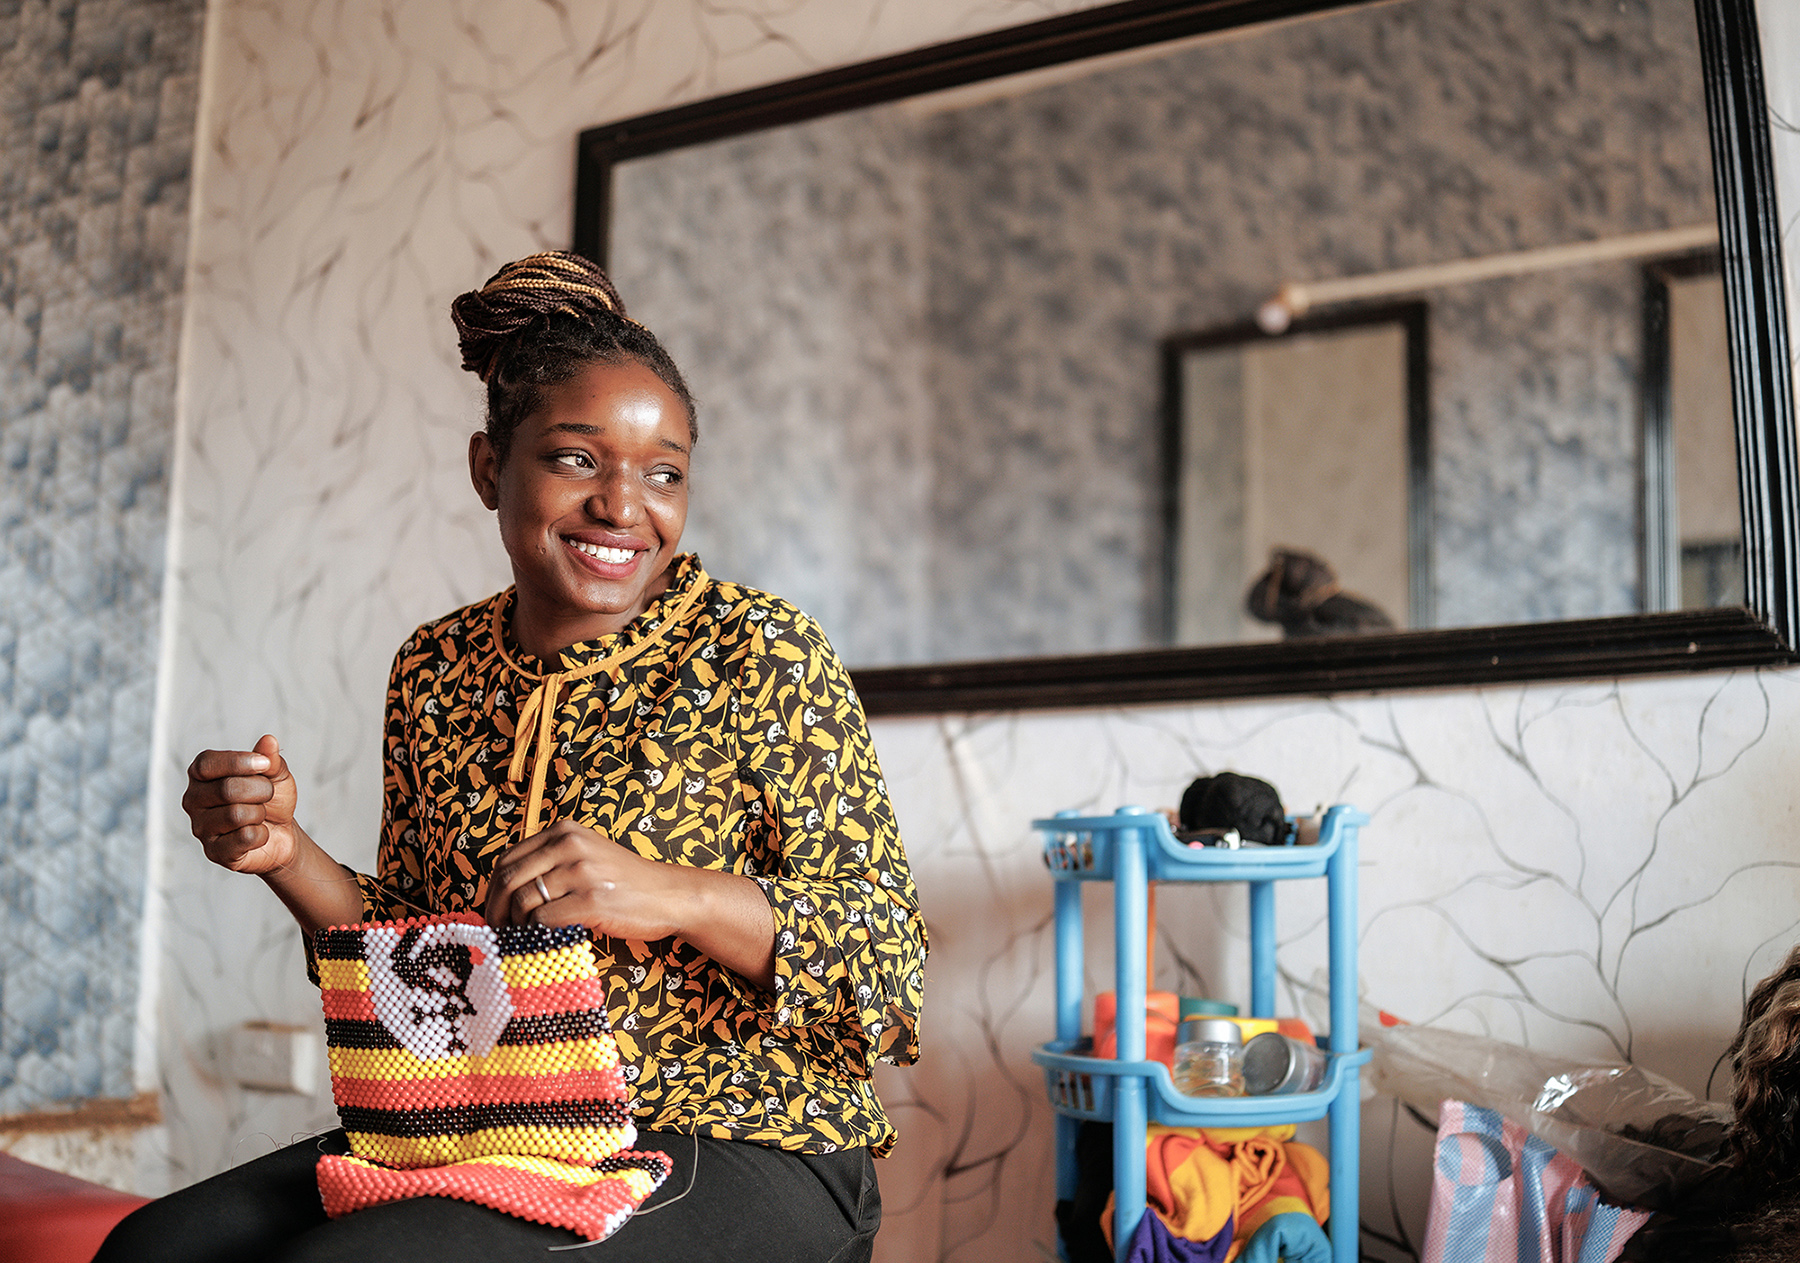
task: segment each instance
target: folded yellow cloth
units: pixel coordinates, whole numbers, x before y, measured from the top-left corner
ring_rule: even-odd
[[[1292,1140],[1296,1129],[1291,1125],[1261,1128],[1203,1129],[1151,1124],[1146,1132],[1146,1191],[1148,1204],[1173,1234],[1191,1241],[1209,1241],[1228,1229],[1233,1235],[1227,1260],[1234,1259],[1258,1228],[1277,1214],[1299,1211],[1322,1221],[1329,1215],[1328,1161],[1312,1147]],[[1110,1203],[1101,1221],[1110,1242],[1112,1234],[1112,1207]]]

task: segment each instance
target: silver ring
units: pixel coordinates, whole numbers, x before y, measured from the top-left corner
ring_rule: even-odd
[[[541,875],[533,878],[536,889],[545,904],[551,901],[551,896],[545,884]]]

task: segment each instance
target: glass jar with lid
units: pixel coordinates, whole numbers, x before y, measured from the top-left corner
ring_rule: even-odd
[[[1232,1020],[1216,1017],[1196,1017],[1181,1023],[1174,1055],[1173,1080],[1177,1089],[1186,1095],[1200,1097],[1240,1096],[1244,1094],[1243,1059],[1244,1047],[1241,1029]]]

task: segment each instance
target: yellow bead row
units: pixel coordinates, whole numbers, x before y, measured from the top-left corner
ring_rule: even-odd
[[[501,961],[502,972],[509,987],[543,986],[592,978],[597,975],[591,949],[583,942],[566,947],[543,952],[502,956]]]
[[[518,1154],[557,1158],[575,1162],[595,1163],[613,1155],[630,1142],[630,1134],[623,1128],[593,1127],[560,1128],[524,1125],[501,1127],[454,1135],[408,1138],[376,1133],[348,1133],[354,1153],[363,1158],[396,1166],[440,1166],[486,1155]]]
[[[618,1047],[610,1036],[539,1044],[499,1045],[480,1057],[455,1056],[426,1060],[405,1049],[358,1049],[333,1047],[328,1050],[331,1071],[334,1077],[381,1080],[404,1079],[437,1079],[475,1075],[498,1076],[526,1076],[610,1069],[619,1063]]]

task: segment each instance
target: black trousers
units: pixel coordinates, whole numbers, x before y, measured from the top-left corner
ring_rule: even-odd
[[[674,1168],[664,1185],[611,1238],[582,1248],[552,1253],[550,1247],[582,1244],[578,1235],[449,1198],[420,1198],[368,1208],[331,1221],[322,1210],[314,1169],[321,1153],[348,1153],[345,1132],[339,1130],[279,1150],[144,1206],[121,1222],[102,1247],[94,1263],[484,1263],[584,1263],[713,1263],[867,1263],[882,1214],[874,1162],[865,1148],[824,1155],[794,1154],[760,1145],[643,1130],[634,1148],[668,1153]]]

